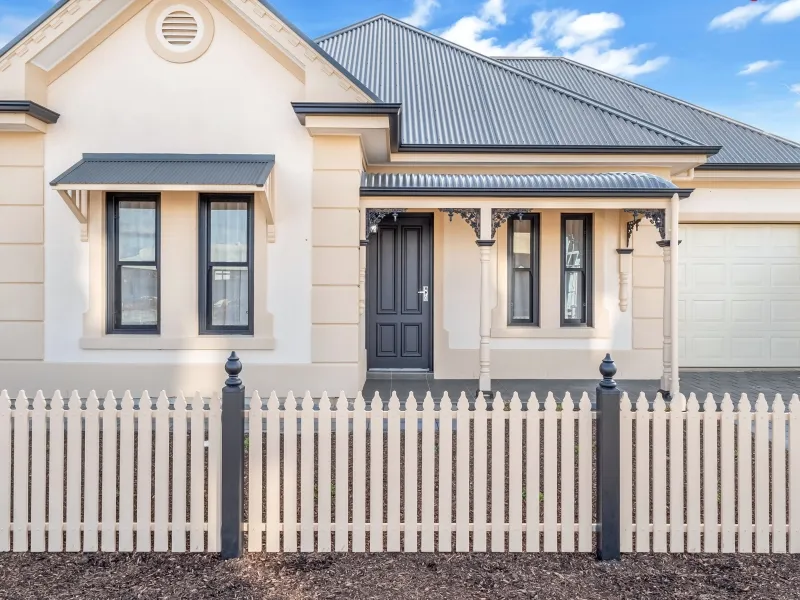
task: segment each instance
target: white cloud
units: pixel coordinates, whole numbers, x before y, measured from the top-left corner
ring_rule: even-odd
[[[795,84],[791,86],[790,85],[790,90],[795,93],[798,94],[800,94],[800,82],[799,84]]]
[[[747,5],[735,8],[714,18],[709,25],[709,29],[725,29],[736,30],[744,28],[753,21],[766,13],[770,10],[771,5],[764,3],[749,2]]]
[[[763,20],[766,23],[785,23],[800,18],[800,0],[787,0],[775,6],[767,13]]]
[[[768,60],[758,60],[747,65],[737,74],[745,76],[759,73],[776,68],[783,62],[779,60],[770,61]]]
[[[440,4],[435,0],[415,0],[413,11],[409,16],[403,18],[402,20],[413,26],[419,27],[423,27],[430,23],[433,12]]]
[[[438,34],[446,39],[475,51],[491,56],[544,56],[560,53],[567,57],[617,75],[632,77],[657,70],[668,62],[667,56],[642,61],[641,54],[651,46],[646,44],[615,48],[612,35],[626,24],[620,15],[608,12],[582,13],[576,10],[561,9],[537,11],[531,14],[531,30],[529,34],[505,44],[499,42],[495,32],[509,21],[503,0],[486,0],[477,14],[465,16]]]
[[[25,17],[6,15],[4,15],[0,17],[0,48],[3,47],[34,21],[35,16]]]

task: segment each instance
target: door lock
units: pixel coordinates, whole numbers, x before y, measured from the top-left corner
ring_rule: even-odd
[[[423,296],[422,301],[424,302],[428,302],[429,300],[429,286],[423,286],[422,290],[417,293]]]

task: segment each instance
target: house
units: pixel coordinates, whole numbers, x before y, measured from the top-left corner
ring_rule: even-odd
[[[250,390],[357,392],[370,369],[432,370],[437,378],[477,378],[485,391],[499,378],[595,378],[601,358],[611,351],[627,378],[660,378],[663,390],[677,390],[679,367],[800,367],[800,145],[563,58],[507,59],[485,57],[382,15],[313,41],[262,0],[61,0],[0,53],[0,387],[11,389],[218,390],[223,378],[221,366],[229,350],[240,352]]]

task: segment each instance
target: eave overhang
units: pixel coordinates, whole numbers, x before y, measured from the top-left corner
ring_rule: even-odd
[[[20,131],[45,132],[48,125],[56,123],[60,117],[59,114],[35,102],[26,100],[0,100],[0,131]]]

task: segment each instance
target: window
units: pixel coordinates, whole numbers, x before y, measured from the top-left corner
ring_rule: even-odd
[[[159,276],[160,232],[159,195],[151,194],[107,194],[108,276],[107,333],[133,333],[158,334],[160,323],[160,280]]]
[[[199,247],[200,265],[199,296],[200,334],[253,334],[253,226],[253,195],[201,195],[199,207]]]
[[[538,326],[539,319],[539,214],[526,214],[509,219],[508,256],[509,292],[508,325],[527,325]]]
[[[592,326],[592,301],[591,297],[592,277],[591,265],[592,261],[592,214],[562,214],[562,235],[561,320],[562,326]]]

